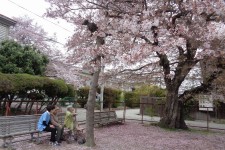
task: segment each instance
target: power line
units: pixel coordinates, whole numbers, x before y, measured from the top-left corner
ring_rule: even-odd
[[[19,7],[25,10],[30,13],[31,13],[36,16],[40,18],[53,24],[67,31],[67,32],[74,33],[69,30],[51,21],[46,19],[39,15],[31,11],[16,3],[10,0],[7,0],[10,2],[18,7]]]
[[[66,45],[60,42],[58,42],[58,41],[48,37],[42,35],[38,33],[36,33],[30,30],[27,29],[23,29],[31,33],[32,34],[39,36],[48,40],[55,43],[65,46]]]

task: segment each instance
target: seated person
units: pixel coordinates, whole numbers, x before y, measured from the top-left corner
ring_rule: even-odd
[[[55,108],[55,106],[53,105],[49,105],[45,108],[48,109],[43,113],[39,119],[38,123],[37,127],[38,125],[38,130],[41,131],[51,132],[50,144],[58,146],[60,145],[56,140],[55,138],[56,134],[56,127],[55,129],[54,125],[51,124],[50,120],[51,116],[50,118],[50,114]]]
[[[64,127],[60,124],[59,123],[57,115],[59,111],[59,107],[57,106],[55,106],[55,109],[49,114],[51,115],[50,119],[52,126],[53,124],[56,129],[57,133],[56,137],[56,141],[60,143],[63,139],[62,137],[63,135]]]

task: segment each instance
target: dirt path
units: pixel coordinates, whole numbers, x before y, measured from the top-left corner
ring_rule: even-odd
[[[154,126],[144,125],[137,123],[132,122],[128,122],[123,125],[114,125],[95,129],[95,138],[96,146],[93,148],[89,148],[84,145],[80,145],[76,143],[70,144],[63,142],[61,146],[57,147],[53,147],[48,144],[48,140],[47,138],[43,144],[37,145],[33,143],[25,141],[23,142],[14,143],[14,147],[18,150],[38,150],[42,149],[47,150],[104,150],[204,150],[202,149],[209,150],[225,150],[225,133],[215,132],[193,131],[181,131],[183,130],[172,131],[159,128]],[[0,139],[0,144],[2,142]]]

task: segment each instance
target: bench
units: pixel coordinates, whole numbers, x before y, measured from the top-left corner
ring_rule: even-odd
[[[114,111],[106,111],[104,112],[94,112],[94,125],[96,125],[101,126],[110,124],[115,123],[124,123],[124,119],[122,118],[117,118],[116,112]]]
[[[3,145],[1,146],[5,147],[10,146],[12,142],[12,139],[16,136],[24,135],[27,134],[31,134],[31,139],[35,138],[33,136],[34,133],[38,133],[37,127],[37,123],[40,116],[41,115],[19,115],[17,116],[1,116],[0,119],[0,139],[3,139]],[[9,139],[10,140],[8,144],[7,139]]]
[[[38,131],[37,126],[38,121],[40,117],[40,113],[39,115],[26,115],[8,116],[0,116],[0,139],[3,139],[3,143],[2,147],[11,147],[12,141],[13,138],[14,140],[14,137],[29,134],[31,135],[31,139],[32,141],[35,140],[34,135],[35,133],[39,133],[38,134],[37,140],[39,143],[40,139],[39,137],[42,132]],[[63,125],[65,113],[61,113],[59,114],[58,115],[59,122],[60,124],[62,123]],[[9,140],[9,142],[6,141]]]

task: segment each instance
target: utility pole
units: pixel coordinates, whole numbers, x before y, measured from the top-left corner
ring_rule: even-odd
[[[103,104],[104,96],[103,98],[104,92],[104,86],[105,84],[104,81],[101,85],[100,94],[100,111],[103,111]],[[102,63],[103,62],[102,59],[104,58],[101,57],[101,73],[104,73],[104,65]]]
[[[104,82],[101,86],[100,93],[100,111],[103,111],[103,104],[104,96],[103,98],[104,90]]]

